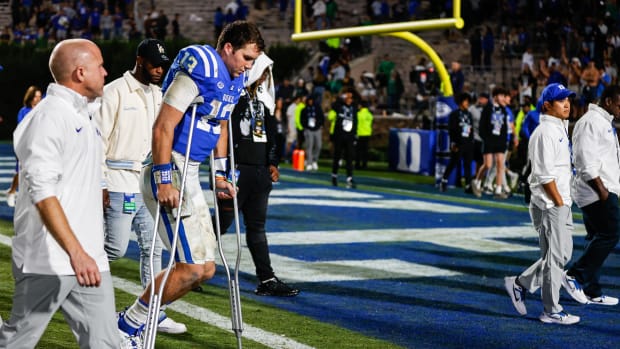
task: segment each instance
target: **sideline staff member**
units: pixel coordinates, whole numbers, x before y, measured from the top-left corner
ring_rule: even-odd
[[[0,330],[0,348],[34,348],[55,312],[61,309],[81,348],[119,348],[119,340],[115,320],[115,304],[113,287],[103,240],[103,214],[101,202],[101,165],[102,152],[100,132],[92,115],[97,108],[92,102],[103,93],[104,79],[107,74],[99,48],[93,42],[83,39],[70,39],[59,42],[50,54],[49,67],[56,83],[50,84],[45,98],[17,128],[14,134],[15,152],[20,161],[20,190],[17,197],[12,255],[15,289],[11,316]]]

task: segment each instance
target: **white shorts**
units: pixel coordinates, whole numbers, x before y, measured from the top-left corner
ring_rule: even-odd
[[[189,161],[183,203],[181,210],[181,219],[177,244],[177,250],[175,254],[175,261],[188,264],[203,264],[210,261],[214,261],[217,245],[210,212],[199,181],[199,168],[200,162]],[[157,187],[153,182],[153,177],[151,173],[152,165],[148,165],[142,169],[141,178],[141,189],[145,203],[154,218],[157,207],[156,195]],[[174,214],[161,207],[161,218],[158,228],[159,235],[166,248],[171,251],[176,219]],[[173,161],[181,175],[185,156],[173,151],[172,155]]]

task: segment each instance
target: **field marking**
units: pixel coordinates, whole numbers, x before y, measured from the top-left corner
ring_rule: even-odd
[[[181,300],[177,300],[166,307],[192,318],[231,333],[233,333],[231,319],[214,312],[207,309]],[[243,328],[242,337],[255,341],[271,348],[280,349],[313,349],[313,347],[303,344],[282,335],[275,334],[244,323]],[[141,295],[142,291],[142,287],[138,284],[119,277],[113,276],[113,284],[115,288],[135,296]],[[4,235],[0,234],[0,243],[10,247],[12,246],[12,239]]]

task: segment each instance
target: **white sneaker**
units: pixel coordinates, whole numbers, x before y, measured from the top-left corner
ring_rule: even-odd
[[[179,323],[166,316],[163,320],[159,322],[158,327],[158,331],[164,333],[175,334],[179,334],[187,332],[187,328],[185,324]]]
[[[314,169],[313,168],[311,164],[308,164],[306,167],[306,171],[310,171]]]
[[[618,304],[619,300],[618,298],[604,295],[603,295],[599,297],[590,297],[586,296],[588,301],[587,304],[593,304],[606,305],[613,306]]]
[[[10,207],[14,207],[16,202],[16,194],[14,193],[8,193],[7,196],[7,205]]]
[[[519,176],[517,173],[511,172],[507,172],[509,185],[510,188],[513,189],[517,187]]]
[[[565,270],[562,277],[562,285],[570,296],[576,301],[582,304],[587,304],[588,300],[579,282],[573,277],[568,275]]]
[[[475,179],[471,181],[471,186],[473,194],[477,197],[481,197],[482,196],[481,185],[481,181],[476,179]]]
[[[120,349],[143,349],[143,345],[142,334],[133,336],[128,334],[122,330],[118,329],[118,331],[120,338]]]
[[[580,317],[566,313],[565,310],[557,313],[550,313],[544,312],[539,316],[540,321],[545,323],[549,323],[565,325],[570,325],[578,323],[580,321]]]
[[[521,316],[527,315],[527,310],[524,302],[525,290],[520,286],[516,284],[516,276],[510,277],[504,277],[505,284],[505,288],[509,295],[512,301],[514,307]]]
[[[313,170],[316,171],[319,169],[318,164],[317,162],[313,162],[312,165]]]

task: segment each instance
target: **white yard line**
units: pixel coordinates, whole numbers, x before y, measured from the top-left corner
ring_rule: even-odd
[[[167,306],[167,308],[183,314],[197,320],[232,333],[231,326],[232,328],[231,319],[201,307],[179,300]],[[271,348],[282,349],[313,349],[313,347],[306,345],[285,337],[285,335],[278,335],[244,323],[243,328],[242,336],[247,339],[260,343]],[[114,287],[125,292],[138,296],[142,293],[142,289],[140,285],[122,278],[117,277],[113,277],[113,281]],[[0,234],[0,243],[10,247],[12,242],[11,238]]]

